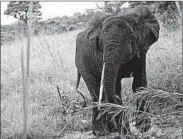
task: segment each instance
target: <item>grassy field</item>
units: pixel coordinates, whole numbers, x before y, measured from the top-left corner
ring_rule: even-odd
[[[82,132],[91,131],[91,113],[90,111],[76,115],[74,119],[70,120],[75,109],[74,104],[82,102],[80,96],[74,92],[74,86],[76,79],[76,68],[74,63],[75,53],[75,42],[77,34],[82,30],[78,30],[58,35],[48,36],[40,36],[32,38],[31,53],[31,57],[29,99],[29,136],[36,139],[41,138],[69,138],[67,139],[83,138]],[[1,118],[2,138],[19,138],[19,133],[21,133],[23,126],[22,101],[23,97],[22,92],[21,61],[21,47],[26,45],[26,40],[22,39],[11,43],[12,44],[4,44],[1,48],[1,91]],[[173,93],[181,93],[182,91],[181,77],[182,45],[182,30],[169,33],[161,30],[159,41],[152,46],[147,54],[147,69],[148,85],[153,88],[167,91]],[[128,97],[129,94],[132,94],[131,89],[131,83],[132,79],[125,79],[122,83],[123,85],[124,99]],[[171,135],[167,136],[172,139],[180,137],[181,135],[180,127],[173,127],[169,130],[167,127],[167,130],[163,129],[169,133],[169,131],[174,131]],[[80,87],[81,92],[90,100],[90,97],[87,88],[82,80]],[[61,93],[61,101],[57,92],[56,85],[59,85]],[[63,133],[61,132],[67,123],[68,124]],[[78,134],[69,134],[72,131]]]

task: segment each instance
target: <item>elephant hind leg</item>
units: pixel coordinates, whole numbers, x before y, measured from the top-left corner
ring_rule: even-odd
[[[103,116],[99,119],[97,119],[97,118],[100,113],[100,111],[98,111],[98,107],[93,107],[92,112],[92,126],[93,134],[97,136],[103,136],[108,134],[109,132],[108,133],[108,128],[106,124],[107,120],[105,116]],[[83,78],[89,91],[92,98],[93,103],[98,102],[99,98],[100,83],[100,79],[96,78],[96,77],[89,73],[85,74],[82,75]],[[93,105],[95,105],[94,103]]]
[[[81,77],[81,73],[80,75],[79,71],[77,71],[77,81],[75,87],[76,92],[79,94],[80,94],[84,101],[84,103],[82,107],[86,107],[86,100],[84,96],[78,89]]]

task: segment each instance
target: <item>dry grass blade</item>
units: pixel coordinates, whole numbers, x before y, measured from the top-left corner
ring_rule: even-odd
[[[58,84],[57,86],[57,91],[59,95],[59,96],[61,100],[61,95],[60,90]]]

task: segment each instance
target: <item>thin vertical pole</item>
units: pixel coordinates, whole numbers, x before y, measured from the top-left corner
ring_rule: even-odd
[[[28,95],[29,77],[30,61],[30,49],[31,33],[31,18],[30,18],[32,14],[33,2],[30,2],[29,9],[29,15],[26,27],[27,33],[27,48],[26,57],[27,55],[26,60],[24,56],[24,48],[22,47],[21,57],[22,59],[22,70],[23,86],[23,120],[24,124],[23,129],[23,139],[27,139],[27,135],[28,121]],[[26,61],[26,66],[24,60],[25,59]]]

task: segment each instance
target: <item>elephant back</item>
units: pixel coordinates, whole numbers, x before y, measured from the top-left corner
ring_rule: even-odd
[[[125,10],[121,10],[116,16],[128,16],[133,15],[134,16],[135,15],[140,17],[144,17],[145,18],[150,16],[153,15],[153,14],[148,6],[143,5],[139,5],[134,8],[129,8]]]

